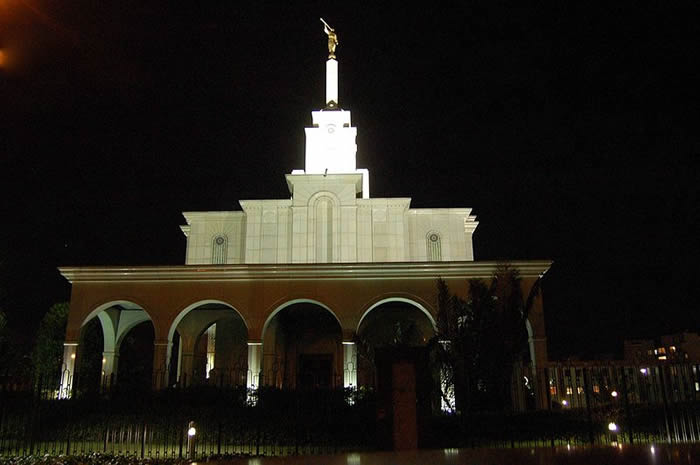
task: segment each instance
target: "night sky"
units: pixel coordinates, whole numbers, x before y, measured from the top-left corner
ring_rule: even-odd
[[[55,268],[62,265],[155,265],[184,263],[185,239],[178,226],[185,223],[179,212],[197,210],[239,210],[238,199],[288,198],[284,174],[304,166],[304,127],[311,124],[310,112],[324,105],[326,42],[319,15],[339,32],[340,106],[351,111],[358,134],[358,166],[370,169],[372,197],[412,197],[412,207],[473,207],[480,223],[473,240],[477,260],[548,259],[555,261],[543,284],[550,357],[588,357],[619,351],[625,336],[652,336],[685,329],[700,330],[698,278],[700,145],[699,138],[698,11],[670,1],[640,8],[640,2],[613,2],[604,9],[592,9],[588,2],[553,2],[524,7],[500,2],[463,2],[460,7],[434,9],[428,1],[418,10],[407,6],[359,7],[356,3],[294,2],[294,6],[237,7],[234,2],[189,2],[188,7],[153,1],[94,2],[88,1],[1,0],[0,5],[0,215],[0,287],[3,306],[21,344],[27,344],[50,303],[69,299],[70,287]]]

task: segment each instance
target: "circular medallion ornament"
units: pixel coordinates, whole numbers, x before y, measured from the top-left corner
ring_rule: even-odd
[[[429,240],[432,242],[437,242],[438,240],[439,239],[437,234],[433,233],[431,235],[430,233]]]
[[[215,243],[218,245],[223,245],[224,241],[224,238],[220,236],[215,239]]]
[[[333,134],[335,131],[335,125],[332,124],[327,126],[327,131],[329,134]]]

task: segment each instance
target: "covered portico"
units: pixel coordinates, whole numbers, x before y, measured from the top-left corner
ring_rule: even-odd
[[[387,303],[398,302],[425,316],[434,329],[436,318],[437,278],[443,278],[454,293],[465,295],[471,278],[490,279],[498,267],[498,262],[457,262],[215,265],[144,267],[64,267],[59,270],[72,284],[71,305],[65,340],[64,364],[61,384],[63,395],[69,395],[72,389],[82,327],[92,318],[99,318],[104,336],[103,375],[115,373],[120,341],[129,330],[139,323],[151,322],[155,336],[153,344],[153,388],[165,388],[172,378],[171,364],[178,363],[177,375],[194,373],[192,359],[197,341],[214,324],[218,324],[217,340],[223,331],[232,336],[226,349],[217,341],[217,357],[211,368],[218,370],[235,365],[234,360],[239,360],[244,374],[233,379],[253,390],[261,384],[261,373],[269,372],[274,361],[262,343],[271,344],[271,329],[284,311],[306,304],[328,315],[328,327],[338,335],[324,343],[337,357],[331,361],[344,387],[357,387],[357,365],[354,335],[374,319],[367,316]],[[533,365],[539,370],[547,360],[545,331],[541,297],[538,297],[529,315],[530,353]],[[534,284],[549,268],[550,261],[517,261],[509,264],[520,272],[524,294],[529,292]],[[538,376],[538,405],[544,398],[544,376]],[[176,329],[179,335],[179,355],[173,352]]]

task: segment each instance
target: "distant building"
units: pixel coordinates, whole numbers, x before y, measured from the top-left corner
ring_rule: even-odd
[[[643,362],[658,361],[685,361],[696,362],[700,361],[700,335],[697,333],[685,331],[680,333],[664,335],[654,339],[629,339],[624,341],[624,360],[629,361]]]

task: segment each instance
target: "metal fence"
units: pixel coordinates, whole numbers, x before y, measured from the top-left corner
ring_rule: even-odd
[[[375,411],[373,396],[347,392],[341,389],[310,391],[283,391],[275,389],[261,389],[253,396],[243,388],[226,389],[211,387],[166,390],[157,392],[117,390],[95,394],[76,395],[70,399],[57,399],[53,389],[45,389],[38,385],[31,391],[4,391],[0,398],[0,456],[53,455],[80,455],[94,452],[155,458],[180,457],[198,459],[215,456],[250,455],[322,454],[374,448],[373,426]]]
[[[385,446],[377,441],[387,425],[378,419],[380,410],[391,414],[389,405],[379,405],[373,390],[350,391],[339,388],[304,390],[284,390],[265,386],[255,393],[242,386],[228,386],[224,383],[153,390],[143,384],[120,382],[72,392],[71,399],[59,399],[58,384],[35,382],[29,377],[20,381],[0,382],[0,456],[83,454],[95,452],[153,458],[200,458],[243,454],[263,455],[314,454],[356,450],[369,450]],[[551,363],[539,371],[538,381],[530,367],[518,367],[514,372],[513,392],[521,410],[505,408],[497,412],[480,410],[477,404],[471,411],[446,416],[437,411],[418,419],[419,445],[425,447],[538,447],[643,443],[672,443],[700,441],[700,383],[698,365],[673,363],[633,366],[621,363]],[[534,398],[534,390],[543,387],[548,409],[534,410],[532,402],[521,401]]]
[[[562,418],[579,418],[584,426],[584,437],[588,443],[603,443],[613,437],[630,442],[691,442],[700,441],[700,364],[688,362],[662,362],[632,363],[621,361],[573,361],[569,362],[550,362],[540,372],[540,383],[545,399],[545,407]],[[526,399],[534,397],[534,390],[539,388],[532,381],[536,376],[531,367],[516,367],[514,374],[514,396],[518,410],[525,410]],[[619,428],[615,435],[606,429],[612,422]],[[559,431],[566,431],[566,427],[556,426]]]

